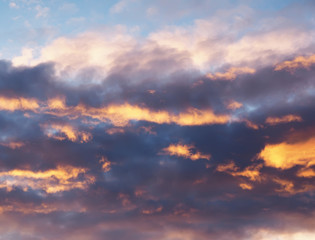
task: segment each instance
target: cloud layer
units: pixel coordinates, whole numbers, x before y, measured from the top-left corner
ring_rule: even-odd
[[[314,136],[315,130],[315,65],[314,32],[311,20],[295,21],[287,17],[289,12],[297,12],[292,6],[279,12],[256,16],[257,10],[241,4],[238,8],[217,10],[211,17],[195,19],[186,25],[167,25],[142,37],[131,34],[127,27],[118,26],[100,31],[92,30],[70,37],[64,35],[37,49],[24,49],[21,56],[0,63],[0,235],[5,239],[88,239],[169,240],[248,239],[252,240],[279,239],[314,239],[315,144]],[[111,15],[121,15],[133,1],[121,1],[112,7]],[[159,14],[159,6],[150,6],[149,17]],[[11,2],[10,7],[15,8],[21,4]],[[196,12],[203,12],[198,4]]]

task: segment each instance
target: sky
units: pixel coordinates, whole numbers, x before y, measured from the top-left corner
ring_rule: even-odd
[[[0,239],[9,240],[230,240],[294,240],[315,239],[315,105],[315,3],[311,0],[221,0],[119,0],[90,1],[32,0],[0,0]]]

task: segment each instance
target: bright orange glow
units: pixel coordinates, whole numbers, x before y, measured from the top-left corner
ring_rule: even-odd
[[[310,55],[312,56],[306,57],[300,56],[291,61],[286,61],[277,65],[275,68],[276,71],[283,70],[281,69],[286,69],[292,72],[293,71],[298,68],[308,68],[314,64],[315,64],[315,55]]]
[[[290,181],[277,178],[273,179],[273,181],[279,184],[280,186],[281,184],[281,188],[276,190],[276,191],[281,192],[286,192],[292,194],[294,194],[295,193],[294,186],[293,182]]]
[[[298,177],[310,178],[315,177],[315,171],[313,169],[309,168],[304,168],[300,170],[299,170],[297,174]]]
[[[60,98],[49,99],[47,103],[48,107],[48,109],[66,109],[65,102],[65,98],[63,97],[58,97]]]
[[[230,163],[218,165],[217,170],[217,171],[221,172],[225,172],[233,176],[240,176],[245,177],[251,180],[252,181],[259,181],[261,180],[260,171],[261,167],[262,169],[262,165],[255,165],[246,167],[243,171],[240,171],[233,161],[228,162]]]
[[[236,68],[238,67],[233,67],[229,69],[227,69],[229,70],[223,73],[218,72],[214,74],[209,73],[209,74],[206,76],[215,80],[220,79],[230,80],[234,80],[237,76],[237,75],[246,74],[252,74],[256,72],[256,70],[248,67],[242,67]]]
[[[227,104],[226,108],[227,106],[227,109],[235,110],[240,108],[244,105],[242,103],[235,101],[231,101]]]
[[[39,104],[36,100],[32,99],[20,98],[10,98],[0,97],[0,111],[4,111],[3,110],[7,111],[26,110],[30,110],[34,111],[38,109],[40,107]]]
[[[191,108],[186,111],[188,112],[181,113],[177,116],[175,115],[171,115],[171,122],[177,123],[178,124],[184,126],[190,125],[191,126],[198,125],[219,124],[223,124],[227,123],[230,119],[230,115],[215,115],[212,110],[200,110],[193,108]]]
[[[231,173],[231,175],[236,176],[241,176],[249,178],[252,181],[259,181],[261,180],[260,171],[259,171],[262,166],[261,165],[257,165],[255,166],[249,166],[245,168],[245,170],[238,172]]]
[[[92,108],[85,108],[81,106],[76,109],[80,109],[82,114],[90,117],[105,121],[108,120],[112,122],[116,126],[124,126],[128,124],[130,120],[147,121],[156,123],[161,124],[165,124],[175,123],[181,125],[192,125],[215,124],[222,124],[226,123],[230,119],[228,115],[216,115],[210,110],[201,110],[190,108],[185,112],[175,115],[166,111],[152,111],[147,108],[142,108],[138,106],[134,106],[129,104],[122,105],[112,105],[100,109]]]
[[[102,157],[99,162],[102,164],[102,170],[105,172],[107,172],[111,170],[111,162],[109,161],[108,160],[106,157]]]
[[[230,116],[225,114],[217,115],[210,109],[202,110],[194,108],[190,108],[178,114],[174,114],[167,111],[154,111],[148,108],[142,107],[135,105],[131,105],[127,103],[120,105],[115,105],[115,104],[100,108],[87,107],[81,104],[73,107],[66,106],[64,97],[60,97],[48,100],[46,104],[39,105],[37,101],[32,99],[18,98],[8,98],[0,97],[0,110],[14,111],[19,110],[24,110],[40,111],[44,113],[59,116],[65,116],[73,118],[78,118],[83,116],[92,118],[104,122],[109,122],[118,127],[122,127],[128,125],[130,121],[134,120],[137,121],[147,121],[160,124],[169,124],[174,123],[183,126],[191,126],[213,124],[224,124],[230,121]],[[76,137],[71,132],[72,130],[64,128],[56,127],[61,131],[73,142]]]
[[[222,124],[227,123],[230,119],[230,115],[218,115],[214,114],[212,110],[201,110],[194,108],[189,108],[185,111],[177,115],[166,111],[153,111],[147,108],[131,105],[126,103],[121,105],[110,105],[106,107],[101,108],[97,108],[87,107],[83,105],[79,105],[75,107],[65,107],[58,109],[52,109],[47,113],[53,114],[59,116],[67,116],[71,115],[75,118],[82,116],[90,117],[98,120],[104,122],[110,121],[114,125],[118,127],[122,127],[128,125],[129,121],[133,120],[140,121],[147,121],[156,123],[161,124],[166,124],[175,123],[179,125],[185,126],[189,125],[194,126],[194,125],[217,124]]]
[[[221,164],[217,166],[217,171],[222,172],[234,172],[238,171],[239,168],[237,167],[233,161],[228,162],[230,163],[225,164]]]
[[[49,125],[45,124],[43,127],[45,131],[47,136],[58,140],[63,140],[67,139],[74,142],[78,141],[82,142],[81,143],[90,141],[92,137],[91,134],[85,132],[81,132],[76,130],[70,125],[53,124]]]
[[[0,178],[2,181],[0,187],[5,188],[9,191],[15,186],[20,187],[25,191],[29,188],[46,191],[44,192],[49,193],[54,193],[62,191],[67,191],[76,188],[84,189],[91,183],[95,181],[94,177],[86,174],[86,170],[82,168],[77,168],[69,166],[62,167],[60,166],[55,169],[51,170],[35,172],[28,170],[23,170],[17,169],[5,172],[0,172]],[[84,180],[78,178],[80,173],[85,175]]]
[[[199,153],[201,152],[195,151],[195,153],[191,152],[194,150],[194,146],[190,145],[174,144],[172,144],[166,148],[163,149],[163,152],[172,156],[177,156],[186,158],[190,159],[194,161],[200,159],[205,159],[210,160],[211,156],[209,155]]]
[[[238,185],[240,186],[240,187],[245,190],[252,190],[253,188],[253,186],[249,184],[245,183],[242,183]]]
[[[278,168],[283,169],[288,169],[293,167],[297,165],[311,166],[315,164],[315,137],[305,141],[293,143],[287,143],[285,142],[277,144],[267,144],[258,156],[265,161],[266,166]]]
[[[300,116],[296,115],[285,115],[287,116],[279,117],[268,117],[265,122],[267,124],[271,125],[275,125],[283,123],[296,122],[302,122],[302,118]]]

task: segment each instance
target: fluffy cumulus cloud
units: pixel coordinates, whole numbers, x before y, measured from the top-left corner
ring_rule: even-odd
[[[195,240],[217,239],[221,240],[310,239],[314,238],[315,144],[315,72],[314,23],[311,18],[293,19],[287,16],[308,10],[297,3],[272,11],[263,7],[239,5],[232,10],[230,1],[223,2],[226,6],[202,18],[195,18],[185,24],[169,24],[152,31],[145,36],[135,34],[126,26],[107,27],[70,36],[60,36],[40,48],[25,47],[21,56],[0,61],[0,233],[4,239],[62,239]],[[135,10],[131,5],[137,5],[140,1],[118,1],[108,11],[112,18]],[[203,16],[202,7],[183,1],[187,9],[179,9],[173,13],[188,17],[189,8]],[[173,7],[164,1],[157,5],[150,1],[150,18],[160,14],[162,6]],[[35,18],[43,19],[54,13],[36,1],[39,7]],[[16,1],[16,5],[10,2],[11,9],[24,4],[28,1]],[[208,7],[214,2],[200,1],[201,6]],[[80,6],[76,6],[74,13],[80,11]],[[172,20],[166,10],[165,17]],[[311,9],[314,4],[306,2]]]

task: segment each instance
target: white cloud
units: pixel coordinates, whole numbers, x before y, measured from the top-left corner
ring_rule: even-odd
[[[210,71],[221,67],[225,65],[232,65],[238,67],[242,66],[253,67],[269,65],[283,60],[292,54],[306,54],[306,48],[312,46],[315,35],[315,30],[308,30],[294,26],[285,26],[280,30],[272,26],[267,30],[259,31],[258,27],[251,31],[247,30],[254,27],[250,20],[253,13],[251,9],[241,7],[230,12],[231,17],[227,16],[229,11],[222,13],[222,12],[210,19],[203,19],[195,20],[194,24],[189,26],[170,26],[156,32],[150,34],[149,39],[164,47],[186,52],[189,54],[195,66],[203,71]],[[246,34],[239,34],[245,30]]]
[[[12,61],[13,65],[16,66],[24,66],[31,65],[31,63],[33,59],[33,49],[29,48],[23,48],[22,51],[21,55],[13,58]]]
[[[39,5],[38,5],[35,7],[36,13],[37,11],[36,18],[45,17],[47,16],[49,12],[49,8],[47,7],[43,7]]]
[[[15,65],[28,63],[32,65],[44,62],[55,62],[57,71],[64,76],[74,76],[88,69],[96,70],[103,79],[112,69],[120,70],[123,72],[144,70],[148,74],[160,70],[160,75],[183,69],[189,66],[205,73],[221,71],[223,67],[249,67],[255,69],[276,63],[295,54],[307,54],[307,48],[312,47],[315,31],[291,25],[284,19],[281,24],[286,25],[280,29],[278,25],[261,28],[251,19],[255,12],[247,7],[240,7],[236,9],[220,11],[210,19],[203,19],[195,20],[193,24],[184,26],[169,26],[151,33],[146,37],[134,38],[132,30],[118,25],[115,29],[95,32],[86,32],[70,38],[62,37],[56,39],[48,45],[42,47],[38,59],[27,52],[23,51],[22,55],[14,58]],[[76,19],[70,19],[68,23],[85,21],[81,18]],[[126,2],[122,0],[116,10],[120,11]],[[264,19],[263,24],[267,23]]]
[[[315,239],[315,234],[314,232],[302,231],[282,233],[276,232],[277,231],[260,230],[255,234],[251,236],[251,240],[298,240]]]
[[[110,13],[115,14],[117,14],[123,12],[127,7],[130,1],[131,0],[122,0],[120,1],[113,6],[110,10]]]
[[[20,7],[14,2],[10,2],[9,5],[10,8],[15,8],[16,9]]]
[[[87,32],[79,35],[73,38],[69,38],[61,37],[56,39],[48,45],[41,48],[39,58],[32,58],[25,50],[20,56],[13,59],[16,65],[27,62],[31,65],[35,65],[44,62],[55,62],[57,73],[69,76],[69,77],[74,76],[84,69],[94,68],[99,70],[103,77],[107,73],[112,66],[113,62],[117,56],[129,51],[135,46],[136,42],[134,38],[117,29],[115,30],[101,33],[95,32]]]

